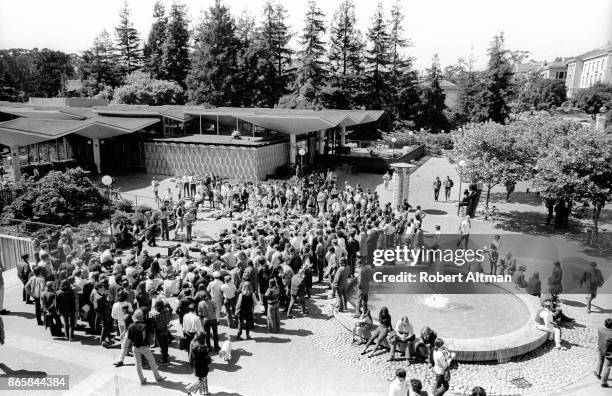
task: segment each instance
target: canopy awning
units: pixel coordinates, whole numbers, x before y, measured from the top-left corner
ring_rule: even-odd
[[[212,121],[217,121],[221,124],[230,126],[235,124],[238,119],[262,127],[286,134],[293,135],[298,135],[339,126],[352,126],[377,121],[384,111],[374,110],[321,110],[279,109],[257,108],[200,108],[195,106],[185,107],[185,112],[192,115],[203,117]]]
[[[32,108],[23,108],[0,106],[0,113],[10,114],[18,117],[33,118],[45,119],[68,120],[81,120],[84,118],[77,115],[64,113],[60,111],[56,110],[39,110]]]
[[[29,118],[20,118],[0,123],[0,144],[12,147],[25,146],[63,137],[70,134],[75,134],[92,139],[105,139],[135,132],[161,121],[154,118],[112,118],[98,117],[82,121]]]

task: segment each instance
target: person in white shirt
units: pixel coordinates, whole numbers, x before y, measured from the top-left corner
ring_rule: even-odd
[[[221,286],[221,290],[223,295],[223,300],[226,311],[227,317],[228,327],[233,327],[235,313],[236,297],[238,291],[235,285],[231,280],[231,276],[227,275],[224,280],[226,282]]]
[[[457,247],[460,247],[462,242],[464,242],[464,249],[468,248],[470,229],[471,231],[471,223],[470,216],[466,215],[464,219],[461,222],[459,226],[460,238],[457,243]]]
[[[223,283],[220,279],[220,273],[216,271],[213,274],[214,281],[208,285],[207,290],[210,293],[212,302],[214,303],[215,308],[215,312],[217,321],[220,321],[221,311],[221,307],[223,304],[223,296],[222,287]]]
[[[434,371],[436,378],[434,390],[437,394],[441,395],[449,389],[450,372],[448,371],[451,363],[455,356],[455,353],[450,353],[444,345],[444,341],[440,338],[437,338],[434,343],[433,362],[434,360]],[[444,391],[439,390],[440,387],[444,387]]]
[[[388,396],[408,396],[409,386],[406,380],[406,370],[402,368],[396,369],[396,378],[390,383]]]

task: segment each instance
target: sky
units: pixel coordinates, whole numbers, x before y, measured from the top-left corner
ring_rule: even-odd
[[[415,69],[421,71],[431,64],[432,56],[437,53],[442,67],[453,64],[461,57],[467,58],[473,52],[477,69],[485,68],[487,60],[486,51],[493,36],[503,30],[509,50],[531,50],[532,58],[539,61],[552,60],[557,57],[571,57],[612,42],[612,0],[513,0],[509,1],[479,0],[399,0],[405,14],[404,35],[412,41],[412,46],[405,53],[414,58]],[[118,14],[124,0],[0,0],[0,48],[48,48],[77,54],[90,47],[95,36],[105,28],[111,32],[118,21]],[[154,0],[128,0],[134,24],[144,40],[147,36],[151,25]],[[297,38],[303,26],[306,0],[284,0],[284,4],[288,12],[288,23]],[[236,17],[244,11],[258,19],[265,0],[224,0]],[[376,0],[355,0],[357,23],[362,32],[366,32],[376,7]],[[215,0],[182,0],[187,5],[193,28],[205,9],[213,4]],[[325,12],[328,30],[334,12],[341,0],[318,0],[318,5]],[[387,15],[396,0],[381,0]],[[291,46],[298,47],[298,42],[294,39]]]

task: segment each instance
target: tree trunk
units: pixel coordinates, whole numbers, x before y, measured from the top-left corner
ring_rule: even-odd
[[[593,227],[594,233],[598,233],[598,224],[603,203],[602,201],[596,201],[594,202],[595,208],[594,206],[593,223]]]
[[[486,198],[485,207],[488,211],[488,207],[490,198],[491,184],[492,183],[488,183],[487,188],[487,193]]]

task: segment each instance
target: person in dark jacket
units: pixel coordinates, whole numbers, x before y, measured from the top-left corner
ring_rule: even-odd
[[[528,281],[527,288],[527,293],[534,296],[540,297],[541,295],[541,282],[539,278],[539,272],[534,272],[531,277]]]
[[[149,348],[149,339],[148,326],[145,320],[145,315],[141,309],[137,309],[132,316],[134,321],[128,328],[127,336],[125,341],[128,346],[132,344],[132,350],[136,364],[137,371],[141,384],[145,385],[147,381],[142,372],[142,358],[146,359],[157,381],[162,381],[166,378],[160,375],[153,355]]]
[[[280,297],[280,291],[274,278],[271,278],[264,296],[267,302],[267,311],[268,328],[271,332],[275,333],[280,331],[279,301]]]
[[[55,287],[54,282],[48,281],[46,284],[46,291],[42,294],[41,299],[41,304],[45,317],[45,326],[50,328],[51,335],[55,337],[61,337],[61,325],[57,311]]]
[[[209,351],[205,344],[206,340],[206,336],[204,332],[198,332],[195,337],[190,346],[189,359],[189,363],[193,370],[196,380],[187,386],[185,390],[189,396],[197,390],[203,395],[209,395],[207,378],[209,370],[209,366],[212,361],[209,355]]]
[[[255,300],[254,295],[251,289],[251,284],[248,282],[243,282],[241,286],[241,292],[238,297],[236,305],[236,315],[239,321],[238,332],[236,337],[237,341],[241,339],[242,331],[245,330],[247,339],[250,339],[250,332],[254,325],[254,318],[253,314],[255,306]]]
[[[74,337],[74,333],[76,322],[76,311],[77,307],[76,302],[77,298],[70,284],[67,280],[63,280],[60,287],[60,291],[57,295],[56,300],[57,309],[63,320],[65,335],[66,339],[70,342]]]
[[[335,275],[333,282],[333,286],[336,288],[338,297],[338,304],[337,302],[339,312],[343,312],[347,309],[348,287],[348,283],[349,269],[346,258],[340,258],[340,266]]]
[[[29,261],[29,254],[25,254],[21,256],[22,260],[21,262],[17,264],[17,274],[22,283],[23,283],[22,300],[24,302],[27,304],[34,304],[33,300],[25,290],[25,286],[31,276],[33,276],[31,267]]]

